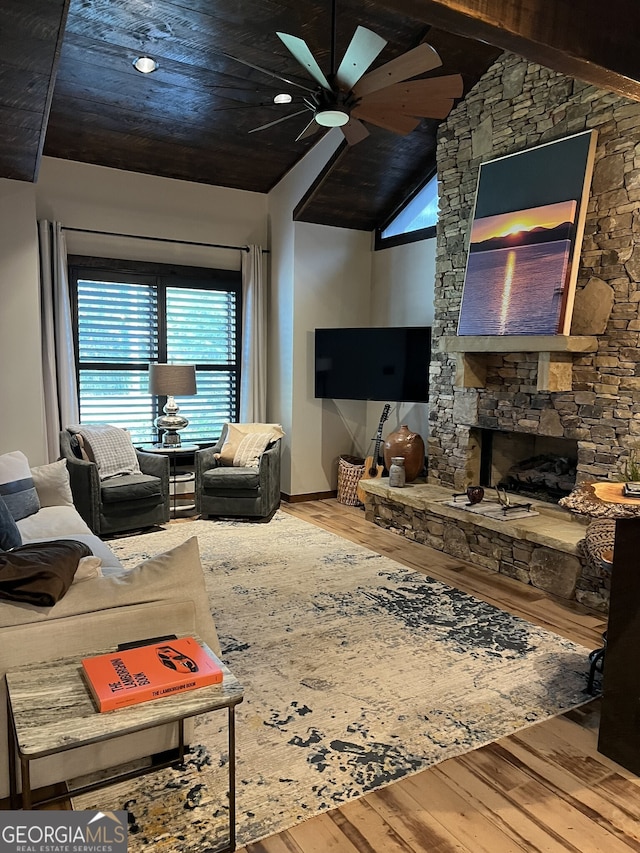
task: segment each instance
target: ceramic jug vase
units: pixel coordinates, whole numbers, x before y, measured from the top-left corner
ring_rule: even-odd
[[[411,482],[417,478],[424,468],[425,458],[425,446],[422,437],[418,434],[411,431],[407,425],[402,425],[399,429],[389,435],[384,442],[384,460],[388,471],[391,466],[392,457],[403,457],[405,461],[404,466],[405,470],[406,482]]]

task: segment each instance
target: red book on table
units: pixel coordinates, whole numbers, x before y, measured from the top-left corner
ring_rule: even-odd
[[[193,638],[179,638],[86,658],[81,661],[86,679],[99,711],[103,712],[222,682],[223,678],[222,670],[207,651]]]

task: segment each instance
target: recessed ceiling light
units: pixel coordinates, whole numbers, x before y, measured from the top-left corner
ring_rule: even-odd
[[[158,68],[158,64],[155,60],[148,56],[142,56],[134,60],[133,63],[134,68],[141,73],[146,74],[153,72]]]
[[[292,96],[287,93],[279,93],[273,99],[274,104],[287,104],[292,102]]]

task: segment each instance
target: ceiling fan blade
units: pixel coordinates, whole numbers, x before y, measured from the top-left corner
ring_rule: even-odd
[[[340,128],[349,146],[352,146],[365,139],[370,133],[363,123],[356,119],[351,118],[349,122]]]
[[[402,114],[386,108],[382,109],[370,108],[366,108],[361,105],[359,105],[350,111],[352,118],[357,118],[388,130],[402,135],[406,135],[415,129],[420,123],[420,119],[418,118]]]
[[[440,66],[442,62],[438,54],[430,45],[423,43],[378,68],[361,78],[354,87],[354,94],[360,97],[379,90],[385,87],[411,78]]]
[[[367,106],[380,105],[398,106],[403,105],[420,106],[426,104],[432,99],[449,99],[462,97],[463,91],[463,80],[461,75],[457,74],[420,80],[398,83],[362,97],[361,103]],[[409,109],[403,109],[406,113]]]
[[[296,137],[295,141],[297,142],[312,135],[320,129],[320,125],[316,122],[314,116],[311,120],[300,134]]]
[[[235,61],[259,71],[269,76],[291,85],[309,92],[315,92],[312,88],[308,87],[279,74],[277,74],[269,70],[248,61],[226,53],[222,55]]]
[[[430,100],[421,106],[406,110],[398,110],[402,114],[421,118],[444,119],[449,115],[454,104],[454,99],[440,98]]]
[[[278,36],[293,56],[302,66],[306,68],[315,81],[326,90],[331,91],[331,87],[304,40],[294,36],[279,32],[276,32]]]
[[[462,96],[463,87],[461,75],[452,75],[446,77],[400,83],[363,97],[358,106],[367,111],[372,110],[379,113],[402,114],[407,116],[443,119],[448,116],[453,106],[453,98]]]
[[[381,37],[364,27],[358,26],[344,55],[336,74],[336,84],[344,91],[349,92],[366,71],[388,42]]]
[[[265,124],[252,129],[247,132],[249,133],[254,133],[271,127],[285,121],[308,112],[308,110],[304,109],[287,115],[275,120]]]

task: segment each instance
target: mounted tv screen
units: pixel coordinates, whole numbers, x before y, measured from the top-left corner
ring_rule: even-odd
[[[315,398],[407,402],[426,402],[428,398],[428,379],[431,350],[431,327],[397,327],[393,328],[359,328],[315,329]]]

